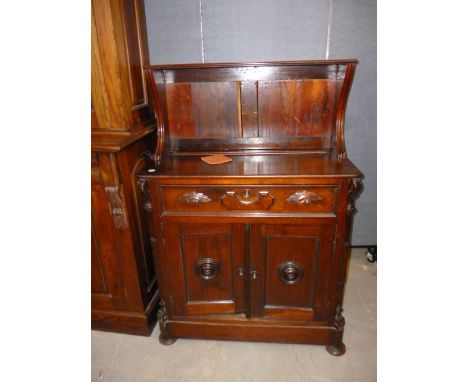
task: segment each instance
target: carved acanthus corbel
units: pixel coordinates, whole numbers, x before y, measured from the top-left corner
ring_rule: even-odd
[[[160,302],[160,308],[158,312],[158,318],[160,329],[160,333],[159,340],[161,344],[165,345],[169,345],[173,344],[176,340],[177,339],[173,337],[172,338],[167,324],[168,320],[168,316],[167,314],[165,302],[162,299]]]
[[[165,303],[161,298],[160,303],[160,308],[157,315],[160,326],[161,331],[166,328],[166,324],[168,320],[167,312],[166,310]]]
[[[333,324],[337,331],[343,331],[344,329],[345,324],[345,320],[342,314],[343,310],[342,306],[340,305],[338,305],[336,309],[336,313],[335,315]]]
[[[139,179],[137,182],[139,190],[143,198],[143,208],[146,212],[150,213],[152,209],[151,198],[149,188],[149,181],[146,179]]]
[[[356,207],[355,206],[355,201],[358,195],[362,190],[363,187],[362,182],[360,178],[353,178],[351,179],[350,180],[350,185],[348,193],[348,199],[347,212],[348,216],[353,216],[357,211]]]
[[[124,229],[128,227],[128,224],[123,191],[123,187],[120,183],[120,185],[105,186],[105,190],[108,195],[110,206],[110,212],[113,220],[114,226],[118,229]]]

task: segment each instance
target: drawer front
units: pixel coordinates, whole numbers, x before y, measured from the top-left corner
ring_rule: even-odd
[[[227,213],[231,211],[244,212],[291,213],[335,213],[336,203],[339,186],[335,185],[309,186],[288,186],[284,187],[278,186],[249,186],[221,187],[217,186],[185,187],[162,187],[163,211],[168,212],[174,212]]]

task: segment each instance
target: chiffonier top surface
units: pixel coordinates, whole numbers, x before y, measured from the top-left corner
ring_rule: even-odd
[[[208,164],[201,160],[202,155],[169,156],[162,161],[160,166],[156,169],[147,168],[140,175],[144,177],[156,178],[163,177],[205,178],[216,177],[322,177],[350,177],[363,176],[358,168],[348,159],[338,159],[336,152],[324,152],[322,153],[309,153],[267,154],[229,155],[233,162],[214,165]]]

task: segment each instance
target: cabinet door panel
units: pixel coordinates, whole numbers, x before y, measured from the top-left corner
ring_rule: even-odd
[[[251,304],[252,316],[257,317],[288,318],[298,320],[311,320],[318,321],[322,319],[328,298],[328,279],[330,275],[330,264],[332,260],[335,225],[252,225],[252,238],[251,269],[258,272],[251,285]]]
[[[107,291],[106,284],[101,263],[100,255],[98,251],[98,245],[96,242],[95,236],[93,230],[91,230],[91,292],[94,293],[106,294]]]
[[[91,260],[91,279],[92,283],[91,290],[91,303],[93,309],[118,310],[126,309],[125,296],[118,256],[118,249],[114,239],[112,218],[110,214],[110,209],[106,192],[102,186],[94,184],[91,191],[92,204]]]
[[[242,224],[199,224],[167,223],[164,227],[167,246],[166,258],[169,271],[169,277],[171,285],[173,314],[192,315],[235,313],[244,311],[245,278],[237,273],[237,269],[244,266],[244,229]]]

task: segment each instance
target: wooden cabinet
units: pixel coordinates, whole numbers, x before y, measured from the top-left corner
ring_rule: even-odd
[[[347,159],[344,141],[344,119],[346,103],[357,61],[352,60],[292,62],[147,66],[146,70],[158,122],[158,136],[153,163],[140,170],[138,184],[148,212],[146,216],[154,252],[162,302],[159,317],[162,343],[169,344],[180,338],[267,341],[326,345],[330,354],[341,355],[346,350],[343,341],[344,319],[342,314],[343,298],[349,254],[352,217],[355,212],[354,201],[361,189],[361,172]],[[213,153],[223,153],[231,158],[230,163],[208,165],[200,158]]]
[[[92,38],[91,173],[92,228],[91,237],[91,288],[92,328],[136,334],[149,335],[156,322],[159,294],[146,220],[139,218],[145,211],[136,188],[136,174],[152,160],[151,149],[153,145],[155,125],[154,114],[148,100],[143,68],[148,62],[143,0],[92,0]]]

